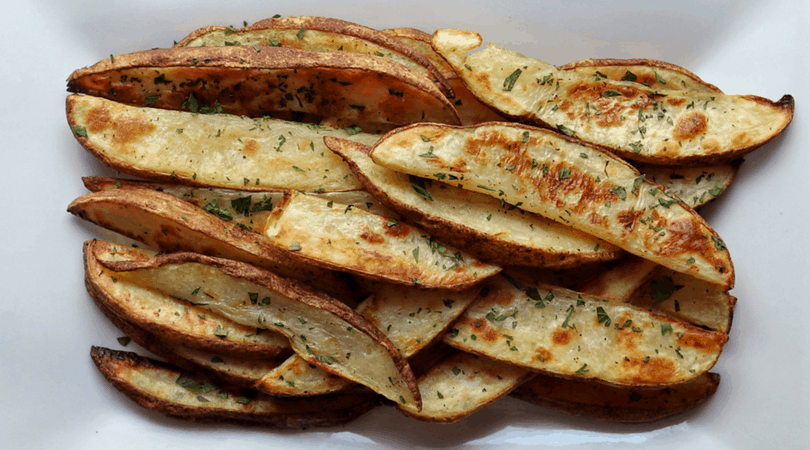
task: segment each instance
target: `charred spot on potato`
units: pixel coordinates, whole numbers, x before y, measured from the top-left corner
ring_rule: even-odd
[[[673,138],[678,141],[691,141],[705,134],[708,128],[708,121],[706,115],[701,112],[696,111],[687,113],[679,117],[672,132]]]

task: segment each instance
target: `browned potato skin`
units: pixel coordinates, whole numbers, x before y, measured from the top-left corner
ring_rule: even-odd
[[[233,46],[229,47],[175,48],[148,50],[105,59],[90,67],[77,70],[68,77],[68,91],[98,96],[137,106],[146,106],[147,95],[160,94],[153,107],[176,110],[181,110],[191,94],[202,105],[214,105],[217,100],[225,113],[258,117],[291,111],[323,117],[353,117],[358,123],[375,122],[402,124],[425,120],[458,124],[461,120],[450,102],[428,78],[402,65],[386,59],[353,53],[318,53],[278,47],[263,47],[259,53],[251,47]],[[311,74],[318,83],[308,86],[313,97],[299,107],[285,99],[285,90],[279,88],[268,90],[266,85],[278,82],[278,76],[300,77]],[[404,92],[403,96],[384,94],[386,99],[367,99],[364,109],[359,110],[351,105],[368,95],[371,84]],[[119,81],[122,75],[134,76],[136,71],[145,71],[153,78],[159,73],[168,75],[162,83],[139,74],[135,82],[131,77],[125,82]],[[339,76],[344,81],[351,79],[351,85],[343,85],[331,80]]]
[[[350,396],[334,397],[327,399],[302,399],[291,403],[292,412],[256,413],[248,403],[242,411],[237,411],[205,407],[193,407],[176,403],[140,390],[130,382],[129,373],[146,369],[166,371],[170,375],[175,377],[181,374],[177,369],[168,364],[145,358],[129,352],[116,351],[99,347],[91,347],[91,358],[106,379],[119,390],[139,405],[177,419],[205,423],[226,423],[287,429],[336,426],[350,422],[376,406],[378,401],[376,396],[356,394]],[[223,388],[234,399],[241,395],[241,388]],[[270,397],[259,394],[250,402],[273,401]]]
[[[238,30],[234,33],[235,37],[245,32],[274,28],[296,30],[302,29],[319,31],[350,36],[364,40],[404,55],[425,68],[448,98],[454,98],[454,92],[441,72],[423,55],[384,32],[350,22],[331,18],[302,16],[304,17],[289,17],[265,19]],[[174,47],[184,47],[197,38],[213,31],[219,31],[227,28],[220,26],[208,26],[195,31],[177,43]],[[296,48],[294,42],[283,42],[281,46]]]
[[[418,225],[442,241],[471,253],[490,263],[503,266],[516,266],[539,267],[550,269],[563,269],[572,268],[584,264],[616,259],[625,253],[619,249],[601,254],[558,254],[542,253],[538,249],[496,239],[462,224],[449,221],[425,213],[419,209],[398,201],[381,190],[362,173],[355,163],[344,157],[352,171],[365,188],[385,205],[403,216],[410,222]],[[353,147],[369,155],[373,148],[345,140],[328,137],[323,140],[329,148],[336,153],[341,154],[341,146],[345,145]]]
[[[418,409],[421,409],[421,399],[417,386],[415,377],[406,360],[383,333],[346,305],[326,295],[310,289],[297,281],[283,278],[273,273],[244,263],[221,258],[216,258],[194,253],[185,253],[181,252],[158,256],[149,260],[139,261],[97,261],[100,265],[112,271],[121,272],[156,268],[171,264],[196,263],[212,267],[229,276],[254,283],[302,303],[328,312],[346,321],[359,331],[368,335],[388,352],[413,395]],[[316,362],[314,356],[309,362],[317,365],[330,372],[334,370],[326,363]]]
[[[570,380],[544,375],[540,375],[516,389],[510,394],[515,398],[542,406],[558,409],[574,415],[616,422],[635,423],[646,423],[660,420],[689,411],[706,401],[717,390],[721,377],[714,373],[705,373],[693,381],[656,390],[645,390],[636,392],[632,389],[614,387],[587,381]]]
[[[285,251],[268,244],[261,235],[223,221],[193,205],[166,194],[148,189],[127,189],[123,190],[108,190],[85,195],[73,201],[67,211],[84,219],[163,251],[190,251],[242,261],[276,272],[280,275],[311,283],[314,287],[340,299],[352,299],[351,290],[344,280],[333,272],[288,258]]]
[[[131,328],[133,332],[132,336],[138,343],[144,342],[147,349],[154,346],[157,350],[156,354],[167,353],[160,351],[162,341],[174,342],[197,348],[223,352],[227,354],[273,359],[285,357],[292,353],[283,336],[278,340],[282,345],[275,346],[221,339],[211,334],[203,334],[204,326],[190,327],[172,326],[150,321],[136,312],[142,308],[134,297],[116,298],[104,286],[113,281],[104,276],[104,268],[100,265],[97,255],[109,251],[111,247],[116,247],[119,253],[128,251],[121,246],[101,241],[92,240],[85,243],[84,248],[85,283],[88,292],[102,311],[118,326],[128,334]]]

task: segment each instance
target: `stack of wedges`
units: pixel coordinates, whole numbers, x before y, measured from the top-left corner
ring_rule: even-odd
[[[112,56],[73,73],[68,80],[67,119],[76,139],[95,157],[127,178],[84,177],[89,193],[70,203],[69,212],[134,241],[89,241],[83,246],[87,289],[101,310],[132,340],[167,362],[95,346],[90,355],[108,380],[139,404],[182,419],[292,428],[342,425],[385,403],[419,420],[448,423],[460,420],[506,395],[579,415],[623,422],[650,422],[690,410],[714,394],[721,379],[710,371],[727,343],[734,306],[734,266],[723,238],[694,210],[714,199],[731,184],[744,156],[780,134],[793,119],[793,98],[776,100],[726,94],[685,69],[653,60],[586,60],[557,67],[493,45],[474,53],[484,40],[475,32],[441,29],[431,35],[411,28],[376,30],[340,20],[315,17],[276,17],[242,28],[211,26],[195,31],[172,47]]]

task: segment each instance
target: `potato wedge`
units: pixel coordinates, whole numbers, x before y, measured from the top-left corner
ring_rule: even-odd
[[[436,288],[460,290],[467,288],[500,271],[499,267],[484,263],[456,249],[441,244],[420,229],[392,219],[299,193],[293,193],[275,208],[268,221],[264,235],[272,245],[289,252],[291,258],[328,268],[378,280],[426,288]]]
[[[614,81],[596,76],[599,80],[571,71],[559,70],[553,65],[492,45],[477,53],[467,54],[481,45],[483,39],[476,33],[458,30],[438,30],[434,35],[433,46],[453,67],[476,97],[509,117],[557,130],[562,133],[605,148],[628,160],[658,165],[705,165],[734,160],[768,142],[784,130],[792,120],[794,105],[793,97],[786,95],[776,102],[754,96],[735,96],[714,92],[656,90],[628,81]]]
[[[461,121],[461,125],[470,125],[492,121],[504,121],[508,119],[494,109],[479,101],[464,84],[461,79],[442,57],[437,54],[431,46],[432,36],[422,31],[411,28],[396,28],[382,31],[393,36],[423,55],[436,67],[443,73],[448,85],[454,91],[453,104],[459,114]]]
[[[646,423],[661,420],[690,410],[700,405],[716,392],[720,381],[720,375],[713,373],[705,373],[691,381],[662,389],[636,390],[614,387],[588,381],[564,379],[541,374],[511,392],[512,397],[542,406],[554,408],[574,415],[611,421],[630,423]]]
[[[398,409],[407,415],[416,419],[430,422],[451,423],[461,420],[505,395],[536,375],[530,370],[469,353],[457,352],[431,368],[427,373],[418,380],[419,388],[423,395],[423,407],[420,413],[407,405],[397,405]]]
[[[606,301],[560,288],[530,285],[521,290],[501,276],[495,276],[482,286],[481,298],[468,308],[445,337],[444,343],[464,351],[479,354],[508,363],[563,377],[594,380],[618,386],[653,387],[685,382],[709,370],[716,362],[729,337],[724,333],[709,331],[655,315],[645,310],[622,303]]]
[[[277,367],[283,361],[275,359],[251,358],[225,352],[212,351],[190,347],[174,340],[166,340],[158,337],[148,330],[137,326],[116,315],[102,304],[98,304],[100,308],[113,324],[123,332],[128,338],[148,351],[183,369],[206,377],[219,382],[249,389],[256,389],[256,384],[263,374]],[[289,347],[287,340],[282,337],[285,345]]]
[[[153,257],[153,253],[146,252],[133,248],[101,241],[87,241],[84,247],[85,281],[88,292],[102,310],[124,322],[140,329],[145,329],[162,340],[223,353],[269,359],[284,358],[292,353],[287,338],[273,331],[259,333],[256,326],[247,326],[210,312],[204,305],[208,296],[202,290],[188,291],[182,300],[115,276],[100,265],[100,261],[143,261]]]
[[[107,190],[82,196],[72,202],[68,208],[69,212],[93,223],[163,251],[191,251],[246,262],[275,272],[280,275],[305,282],[337,298],[351,301],[352,292],[345,280],[335,273],[309,264],[288,258],[284,252],[266,242],[260,235],[233,224],[227,223],[197,207],[169,195],[149,189],[128,189],[124,190]]]
[[[404,27],[385,29],[382,32],[390,35],[419,53],[428,59],[440,72],[446,76],[450,74],[456,74],[452,67],[448,65],[446,61],[434,51],[431,45],[433,35],[414,28]]]
[[[162,292],[166,295],[182,298],[197,290],[206,293],[206,308],[241,324],[274,330],[287,338],[293,350],[309,363],[368,387],[395,402],[413,403],[420,409],[419,393],[415,386],[415,379],[406,361],[383,334],[344,304],[295,282],[243,263],[191,253],[175,253],[142,260],[114,261],[98,259],[98,264],[106,268],[105,275]],[[91,255],[95,254],[92,247],[87,251]],[[364,355],[361,363],[356,356]]]
[[[638,170],[645,175],[647,180],[663,186],[671,193],[675,195],[693,208],[697,208],[706,204],[713,200],[731,185],[743,160],[738,160],[733,162],[718,165],[686,168],[679,168],[659,166],[637,165]]]
[[[397,171],[438,180],[492,196],[525,210],[539,214],[605,240],[633,254],[673,269],[730,289],[734,283],[733,265],[725,245],[719,236],[694,210],[659,186],[648,181],[631,166],[615,156],[547,130],[507,123],[492,123],[471,127],[455,127],[440,125],[413,125],[385,135],[375,146],[371,156],[376,163]]]
[[[429,180],[418,179],[386,168],[374,163],[369,155],[372,148],[351,141],[325,138],[326,145],[345,160],[363,186],[389,207],[443,241],[466,250],[485,261],[504,266],[519,265],[552,268],[565,268],[592,262],[604,261],[618,258],[623,252],[613,245],[547,219],[507,205],[492,197],[444,184],[431,185]]]
[[[116,351],[99,347],[91,347],[91,358],[106,379],[129,398],[144,407],[178,419],[200,422],[223,422],[277,428],[299,428],[335,426],[348,423],[376,406],[376,395],[358,395],[304,399],[280,399],[244,391],[240,388],[220,387],[204,379],[188,374],[168,364],[145,358],[129,352]]]
[[[595,297],[607,299],[619,302],[628,302],[639,288],[657,272],[659,265],[651,261],[631,256],[619,262],[614,266],[593,275],[583,283],[577,286],[575,290]]]
[[[204,114],[131,106],[92,96],[70,95],[67,99],[67,118],[76,138],[94,156],[106,165],[121,172],[150,179],[198,186],[260,191],[272,189],[293,189],[310,192],[339,191],[359,188],[359,184],[343,161],[324,146],[323,136],[334,136],[373,145],[380,136],[362,133],[351,134],[345,130],[266,118],[252,119],[225,114]]]
[[[732,323],[734,307],[737,299],[726,291],[711,284],[659,266],[648,280],[628,299],[629,303],[649,310],[654,313],[722,332],[728,333]]]
[[[442,290],[428,290],[387,284],[375,294],[360,304],[356,311],[389,338],[393,344],[404,357],[409,359],[441,338],[447,328],[470,304],[477,296],[478,291],[473,289],[457,292]],[[353,383],[345,379],[335,377],[316,367],[309,366],[300,358],[293,356],[261,378],[257,388],[272,395],[303,396],[318,395],[340,391],[350,387]]]
[[[291,112],[321,117],[338,117],[361,124],[370,123],[398,125],[423,121],[459,124],[458,115],[443,93],[427,77],[390,60],[356,53],[321,53],[274,47],[260,47],[229,46],[221,47],[155,49],[107,58],[90,67],[77,70],[68,79],[68,91],[103,97],[129,104],[177,110],[187,108],[193,97],[198,106],[217,109],[217,104],[225,113],[255,117]]]
[[[259,192],[214,188],[201,188],[172,183],[165,183],[102,177],[83,177],[82,181],[87,189],[94,192],[113,189],[151,189],[171,195],[198,207],[223,220],[234,224],[244,229],[259,231],[264,229],[268,217],[274,205],[278,204],[284,197],[286,190],[263,191]],[[350,205],[377,214],[393,217],[398,217],[395,213],[386,207],[366,190],[352,190],[309,194],[324,200]]]
[[[560,66],[558,70],[572,71],[595,80],[604,79],[614,81],[633,82],[657,90],[674,90],[721,93],[720,89],[715,86],[700,79],[697,75],[682,67],[667,62],[647,59],[587,59],[573,62]]]
[[[319,52],[345,52],[360,53],[390,59],[424,75],[435,82],[447,97],[453,98],[454,94],[442,74],[431,61],[415,50],[383,32],[357,24],[341,20],[321,17],[283,17],[262,20],[244,28],[236,29],[232,27],[210,26],[199,29],[177,43],[175,47],[201,47],[242,45],[257,48],[268,46],[291,48]]]

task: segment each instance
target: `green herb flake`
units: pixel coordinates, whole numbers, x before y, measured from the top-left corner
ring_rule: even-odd
[[[131,338],[130,338],[126,336],[122,336],[122,337],[117,338],[118,343],[122,346],[126,346],[131,342]]]
[[[576,374],[581,375],[586,373],[589,372],[589,369],[587,369],[587,364],[584,364],[582,367],[575,372]]]
[[[294,241],[289,245],[288,249],[291,251],[298,251],[302,250],[301,244],[299,242],[295,241]]]
[[[558,173],[559,180],[560,179],[566,179],[571,177],[571,172],[570,168],[562,168]]]
[[[673,332],[672,324],[664,322],[666,323],[661,323],[661,332],[662,336]]]
[[[556,124],[556,128],[563,134],[566,136],[571,137],[575,135],[575,131],[572,130],[561,124]]]
[[[86,128],[87,127],[76,125],[71,128],[76,135],[87,138],[88,136]]]
[[[637,76],[628,70],[624,75],[621,80],[622,81],[636,82]]]
[[[651,295],[654,299],[652,306],[655,306],[667,299],[675,292],[675,285],[673,279],[670,277],[664,277],[664,278],[652,280],[651,285],[652,290]]]
[[[602,97],[613,97],[622,96],[622,94],[616,90],[610,89],[602,93]]]
[[[517,69],[505,79],[503,85],[503,91],[512,91],[513,88],[517,80],[522,73],[522,69]]]
[[[298,40],[302,40],[304,36],[305,30],[305,28],[303,27],[298,31],[297,35],[296,35]]]
[[[145,104],[148,106],[154,106],[157,102],[159,99],[160,95],[156,94],[152,94],[154,95],[149,95],[144,98]]]
[[[605,327],[606,327],[610,326],[611,322],[611,320],[609,316],[606,312],[603,307],[599,306],[601,307],[597,307],[597,314],[598,322],[601,323],[605,323]]]

